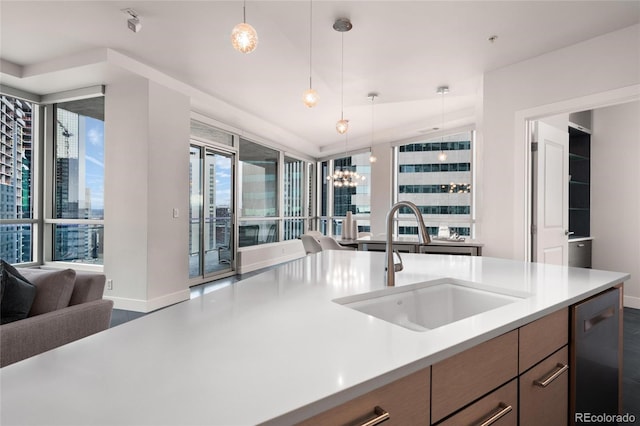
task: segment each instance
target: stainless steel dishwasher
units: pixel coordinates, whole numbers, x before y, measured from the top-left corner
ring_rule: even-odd
[[[598,415],[612,415],[619,414],[621,397],[620,393],[622,364],[621,351],[621,314],[620,310],[621,288],[614,288],[573,306],[571,310],[573,350],[571,357],[572,401],[573,406],[571,424],[581,424],[578,416],[587,414]],[[600,424],[616,424],[616,423],[601,422]]]

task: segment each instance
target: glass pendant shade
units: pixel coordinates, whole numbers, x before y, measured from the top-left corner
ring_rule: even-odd
[[[234,48],[239,51],[243,53],[249,53],[253,51],[257,46],[258,42],[258,38],[257,33],[253,27],[245,22],[236,25],[233,29],[231,35],[231,41]]]
[[[342,119],[340,119],[336,124],[336,129],[339,134],[344,134],[347,132],[348,128],[348,120]]]
[[[375,163],[377,161],[377,157],[375,155],[371,154],[370,154],[369,158],[369,162],[371,163]]]
[[[308,88],[303,94],[303,102],[307,107],[311,108],[315,106],[317,104],[319,99],[317,91],[311,88]]]
[[[446,161],[447,159],[447,154],[443,151],[441,151],[438,156],[438,160],[442,162]]]

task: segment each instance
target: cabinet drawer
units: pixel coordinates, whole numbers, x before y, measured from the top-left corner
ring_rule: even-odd
[[[568,266],[573,267],[578,267],[591,268],[592,264],[592,240],[581,241],[569,242],[568,250],[569,256],[568,262]]]
[[[568,365],[568,350],[566,346],[539,363],[520,377],[520,426],[566,425],[568,421],[568,386],[569,382]]]
[[[379,416],[379,412],[375,412],[377,406],[389,413],[389,418],[383,425],[429,425],[430,375],[430,368],[426,368],[408,376],[393,382],[327,411],[321,413],[298,424],[308,426],[317,426],[360,425]]]
[[[518,331],[514,330],[451,357],[432,366],[432,422],[434,423],[487,393],[495,389],[517,376],[518,370]]]
[[[522,373],[549,355],[568,343],[569,321],[569,317],[568,308],[564,308],[526,325],[519,329],[519,372]]]
[[[492,418],[496,420],[490,425],[497,426],[516,426],[518,418],[518,398],[517,379],[515,379],[479,400],[458,413],[442,422],[437,426],[454,426],[477,425],[482,424]]]

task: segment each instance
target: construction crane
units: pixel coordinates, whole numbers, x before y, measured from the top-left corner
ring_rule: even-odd
[[[69,137],[75,136],[74,135],[74,134],[70,132],[64,124],[58,119],[57,121],[59,126],[63,129],[62,134],[63,137],[65,137],[65,157],[68,158],[69,156]]]

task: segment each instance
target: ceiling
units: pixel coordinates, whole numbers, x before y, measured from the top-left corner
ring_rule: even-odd
[[[249,1],[246,5],[246,21],[256,28],[259,38],[258,48],[248,55],[234,51],[228,37],[233,26],[242,20],[242,1],[1,1],[0,5],[0,54],[4,66],[15,64],[20,69],[38,70],[38,64],[63,60],[68,56],[108,47],[156,69],[246,113],[225,124],[252,132],[259,128],[254,122],[268,123],[274,131],[260,136],[287,146],[303,146],[310,155],[321,156],[342,151],[347,142],[351,148],[427,136],[444,123],[445,129],[473,123],[481,95],[483,73],[640,22],[640,1],[338,1]],[[3,74],[3,83],[41,94],[62,90],[59,79],[38,77],[10,78]],[[310,110],[301,103],[302,92],[309,87],[310,28],[310,4],[313,8],[311,56],[313,85],[320,95],[319,104]],[[350,121],[349,141],[334,130],[341,111],[341,42],[344,37],[344,117]],[[122,8],[134,8],[142,18],[142,30],[136,33],[129,31]],[[75,70],[76,85],[103,78],[88,68]],[[351,18],[353,30],[338,34],[331,26],[337,17]],[[435,92],[439,85],[450,85],[450,93],[443,98]],[[206,114],[206,101],[193,107]],[[372,106],[369,92],[379,93]]]

